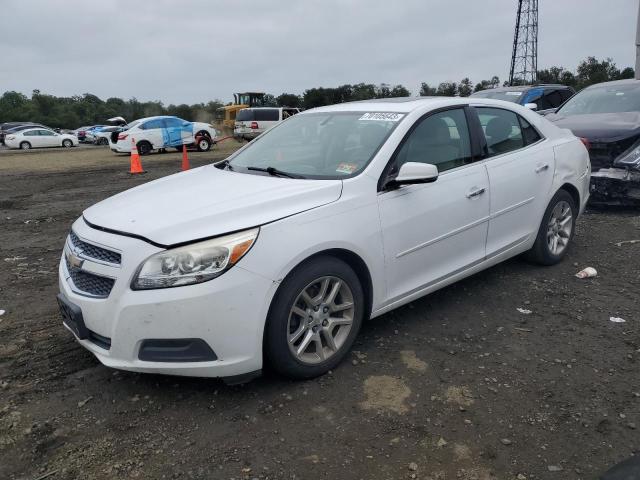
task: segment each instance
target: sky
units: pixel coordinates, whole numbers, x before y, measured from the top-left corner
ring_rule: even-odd
[[[33,89],[56,96],[71,96],[89,92],[103,99],[114,97],[192,104],[217,99],[230,102],[234,91],[263,91],[277,95],[284,92],[300,94],[312,87],[330,87],[349,83],[402,84],[416,95],[422,81],[436,86],[441,81],[457,81],[468,76],[474,84],[497,74],[503,82],[508,76],[517,4],[517,0],[230,0],[112,0],[96,2],[88,0],[2,0],[0,27],[0,92],[15,90],[30,95]],[[635,64],[635,30],[639,0],[539,0],[538,68],[559,65],[574,70],[580,60],[592,55],[600,59],[611,57],[620,69]]]

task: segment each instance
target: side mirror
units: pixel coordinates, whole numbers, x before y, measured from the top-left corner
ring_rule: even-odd
[[[524,106],[525,108],[536,111],[538,107],[536,103],[525,103]]]
[[[397,186],[410,184],[431,183],[437,180],[439,173],[437,168],[435,165],[416,162],[407,162],[401,166],[398,175],[388,184]]]

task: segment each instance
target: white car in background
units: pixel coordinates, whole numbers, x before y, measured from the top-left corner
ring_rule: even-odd
[[[562,261],[574,235],[576,222],[589,197],[590,162],[586,146],[568,130],[558,128],[538,114],[514,103],[485,99],[433,97],[347,103],[305,111],[276,126],[223,161],[146,183],[93,205],[74,222],[59,263],[59,302],[65,327],[106,366],[127,370],[178,375],[224,377],[233,383],[258,374],[266,361],[284,376],[310,378],[335,368],[352,346],[364,319],[373,318],[523,252],[539,264],[552,265]]]
[[[69,134],[63,134],[57,133],[52,130],[44,128],[30,128],[5,136],[5,145],[10,148],[27,150],[32,148],[55,147],[71,147],[79,145],[78,139],[75,135]]]
[[[183,145],[190,145],[197,142],[198,151],[208,151],[215,140],[217,132],[211,125],[199,122],[190,122],[174,116],[157,116],[139,119],[128,124],[122,132],[113,132],[109,140],[110,149],[117,153],[130,153],[132,148],[132,140],[136,144],[138,152],[142,155],[147,154],[154,150],[172,147],[181,150]]]
[[[273,107],[257,107],[253,108],[248,108],[240,110],[237,114],[234,127],[234,139],[250,141],[284,120],[300,112],[300,109],[284,107],[277,108]]]
[[[93,143],[97,145],[109,145],[109,140],[114,132],[120,133],[125,128],[121,126],[107,126],[99,129],[94,130],[93,135]]]

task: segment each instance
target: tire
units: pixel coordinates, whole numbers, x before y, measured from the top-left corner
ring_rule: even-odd
[[[197,139],[197,150],[200,152],[206,152],[210,150],[211,146],[211,141],[209,137],[207,136],[202,136]]]
[[[547,207],[537,234],[536,240],[532,248],[526,255],[529,260],[542,265],[554,265],[560,262],[565,256],[575,232],[575,224],[578,211],[574,198],[566,190],[561,189],[554,196]]]
[[[175,148],[177,152],[181,152],[183,151],[183,147],[181,144],[180,146],[176,146],[173,148]]]
[[[104,138],[101,137],[98,141],[98,145],[103,146],[105,146],[109,144],[108,139]]]
[[[147,141],[139,141],[137,145],[137,149],[139,154],[142,155],[148,155],[152,150],[152,145]]]
[[[67,139],[66,139],[62,141],[62,146],[65,148],[69,148],[73,147],[73,143],[71,140]]]
[[[334,257],[322,256],[313,259],[299,266],[290,273],[279,288],[270,308],[265,329],[264,347],[266,359],[272,368],[281,375],[296,379],[312,378],[323,374],[334,368],[341,362],[352,346],[362,323],[365,309],[364,293],[358,277],[348,264]],[[323,287],[326,293],[320,301],[316,301],[321,295]],[[305,300],[304,292],[315,307]],[[334,289],[337,293],[331,302],[331,296]],[[302,351],[300,355],[296,354],[295,350]],[[330,347],[329,337],[333,339]]]
[[[31,149],[32,147],[30,143],[25,141],[24,141],[20,143],[20,149],[25,150]]]

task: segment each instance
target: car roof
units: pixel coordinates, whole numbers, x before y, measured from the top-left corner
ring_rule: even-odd
[[[141,118],[135,120],[129,123],[132,124],[136,122],[141,122],[155,119],[170,118],[177,118],[179,117],[168,115],[161,115],[157,116],[153,116]]]
[[[599,88],[600,87],[614,86],[631,85],[635,84],[640,86],[640,80],[636,79],[624,79],[622,80],[618,80],[606,82],[590,85],[587,89]]]
[[[490,91],[498,92],[515,91],[524,91],[535,88],[547,88],[570,89],[571,87],[565,85],[559,84],[537,84],[533,85],[529,85],[507,86],[483,89],[473,93],[476,93]]]
[[[466,105],[470,103],[513,108],[516,104],[500,100],[488,99],[480,97],[475,97],[471,99],[468,97],[453,97],[435,96],[433,97],[401,97],[378,99],[365,100],[320,107],[305,111],[300,113],[305,114],[308,112],[337,112],[341,111],[370,112],[374,111],[383,112],[389,112],[408,113],[420,108],[428,106],[436,108],[459,105]]]

